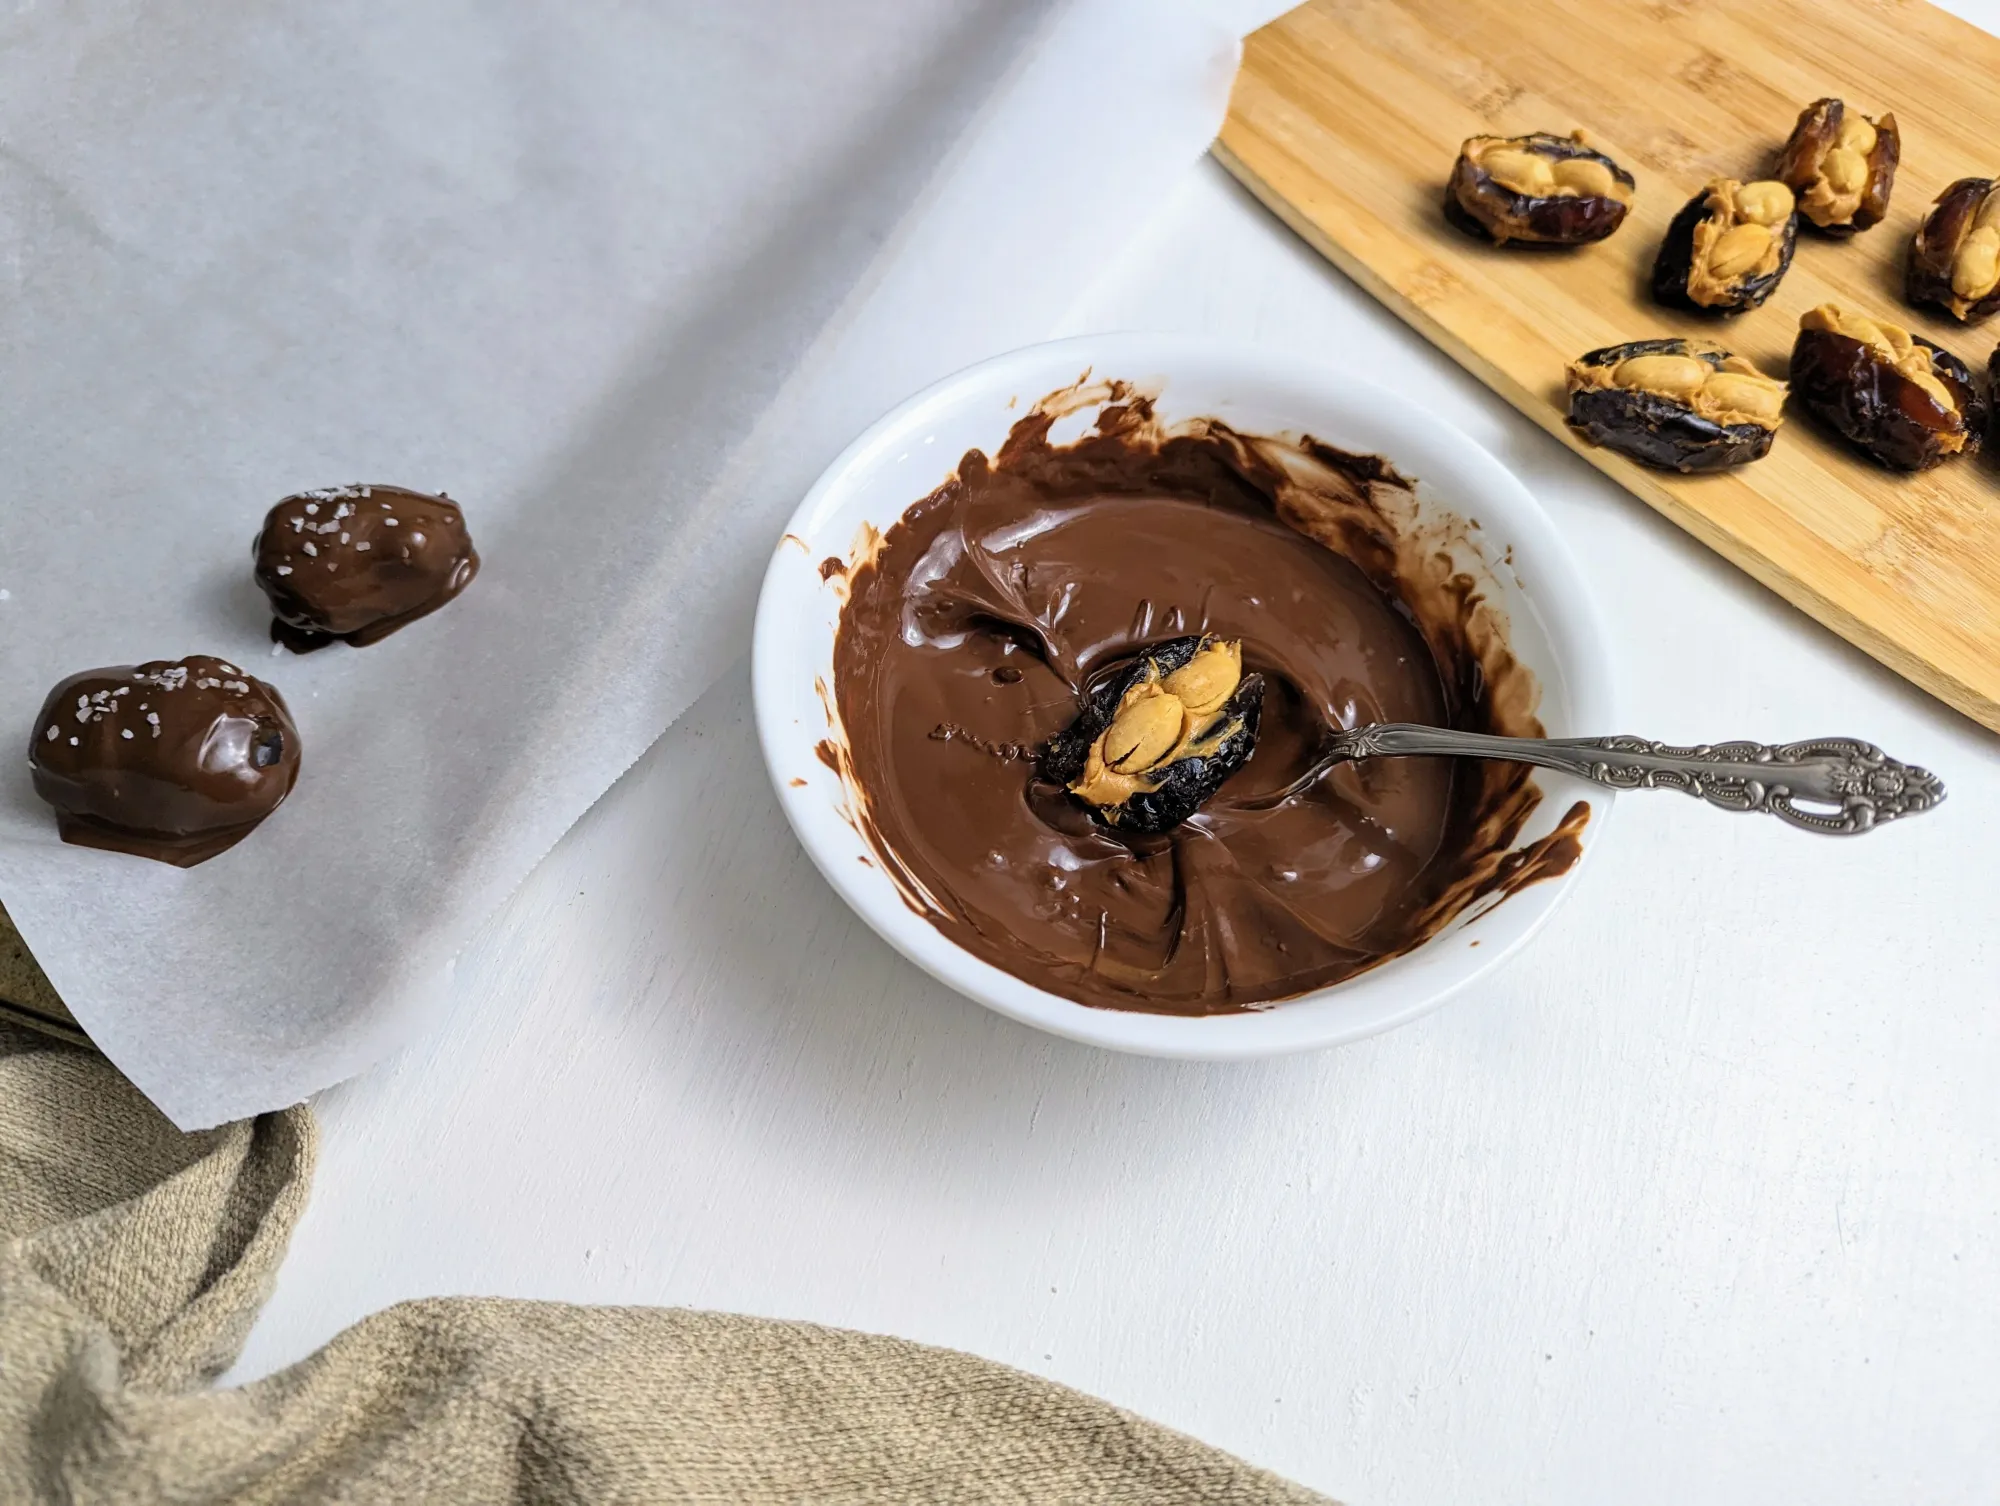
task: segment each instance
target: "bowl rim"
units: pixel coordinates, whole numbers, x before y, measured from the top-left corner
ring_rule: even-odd
[[[1458,976],[1407,989],[1399,1004],[1390,972],[1400,962],[1430,954],[1466,922],[1457,922],[1409,953],[1355,977],[1254,1011],[1188,1016],[1093,1007],[1041,989],[966,951],[903,901],[881,874],[854,863],[853,843],[869,844],[845,817],[813,814],[789,783],[797,756],[797,732],[787,724],[794,697],[789,678],[800,673],[787,616],[805,605],[795,594],[796,542],[815,534],[821,513],[837,511],[855,478],[939,411],[984,386],[1018,396],[1056,389],[1070,378],[1029,375],[1047,369],[1075,374],[1164,376],[1169,392],[1175,363],[1243,371],[1254,379],[1323,389],[1332,401],[1352,395],[1375,422],[1407,399],[1330,361],[1199,336],[1119,331],[1075,336],[1018,348],[964,367],[914,394],[873,422],[830,462],[793,510],[776,542],[760,589],[752,641],[753,704],[760,746],[777,800],[805,851],[837,894],[890,946],[949,988],[1009,1017],[1070,1040],[1131,1053],[1182,1059],[1244,1060],[1341,1045],[1394,1029],[1432,1011],[1503,966],[1542,930],[1588,866],[1615,803],[1614,791],[1593,786],[1580,859],[1565,874],[1535,887],[1540,899],[1527,922]],[[1546,586],[1534,592],[1521,588],[1549,641],[1575,721],[1598,731],[1614,724],[1616,692],[1604,622],[1582,567],[1561,532],[1525,484],[1465,431],[1426,412],[1423,443],[1439,445],[1479,478],[1482,511],[1490,495],[1502,495],[1510,544]],[[1317,1005],[1335,996],[1349,1003],[1367,994],[1387,1001],[1363,1017],[1343,1021]]]

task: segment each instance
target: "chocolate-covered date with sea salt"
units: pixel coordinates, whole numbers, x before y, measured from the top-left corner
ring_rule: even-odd
[[[301,751],[298,732],[279,692],[224,660],[197,654],[180,660],[90,670],[64,679],[48,694],[35,724],[28,751],[34,789],[55,811],[64,841],[143,856],[185,867],[205,861],[239,842],[287,797],[298,775]]]
[[[256,581],[272,603],[274,638],[301,653],[340,638],[357,647],[373,643],[448,603],[471,582],[479,566],[459,504],[448,497],[389,486],[358,484],[305,492],[286,497],[270,510],[253,547]]]

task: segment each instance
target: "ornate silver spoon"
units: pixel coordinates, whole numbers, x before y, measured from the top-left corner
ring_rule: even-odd
[[[1928,810],[1946,798],[1943,782],[1926,770],[1891,759],[1874,746],[1853,739],[1824,738],[1779,745],[1740,742],[1682,747],[1627,736],[1541,740],[1484,735],[1412,724],[1371,724],[1337,734],[1329,750],[1299,779],[1255,804],[1273,804],[1309,788],[1339,763],[1366,758],[1394,756],[1446,756],[1509,760],[1545,767],[1616,789],[1663,788],[1679,790],[1731,811],[1772,813],[1797,827],[1828,834],[1859,834],[1890,820]]]

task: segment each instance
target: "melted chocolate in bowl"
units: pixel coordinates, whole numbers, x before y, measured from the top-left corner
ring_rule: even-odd
[[[839,754],[863,831],[911,904],[958,945],[1029,983],[1085,1005],[1191,1015],[1242,1011],[1327,986],[1419,945],[1479,897],[1567,870],[1586,808],[1525,852],[1510,851],[1540,797],[1523,765],[1397,758],[1343,766],[1303,794],[1277,799],[1341,727],[1394,719],[1537,737],[1535,682],[1508,651],[1504,623],[1420,521],[1414,487],[1385,461],[1316,443],[1246,436],[1213,419],[1162,427],[1145,397],[1112,384],[1054,396],[1017,424],[995,458],[971,450],[949,482],[911,507],[852,572],[835,645],[835,697],[848,744]],[[1250,762],[1180,828],[1154,837],[1111,831],[1033,768],[1034,751],[1078,716],[1085,693],[1153,643],[1196,632],[1243,641],[1244,670],[1265,677],[1261,735]],[[1094,431],[1065,446],[1048,439],[1057,418],[1109,393]]]

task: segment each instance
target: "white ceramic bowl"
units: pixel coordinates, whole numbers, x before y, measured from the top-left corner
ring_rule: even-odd
[[[1125,1051],[1200,1059],[1245,1059],[1348,1042],[1404,1024],[1490,972],[1540,929],[1585,865],[1457,921],[1414,951],[1340,984],[1253,1012],[1191,1018],[1087,1007],[1036,988],[967,953],[906,905],[846,813],[850,796],[815,748],[841,732],[832,722],[833,648],[843,585],[822,580],[818,567],[829,555],[847,556],[864,524],[886,532],[906,508],[945,480],[969,448],[993,452],[1035,401],[1089,373],[1157,390],[1157,413],[1166,423],[1210,414],[1252,434],[1302,433],[1357,451],[1381,453],[1419,482],[1419,503],[1480,522],[1472,543],[1489,566],[1488,596],[1508,615],[1513,652],[1541,681],[1540,717],[1552,737],[1616,732],[1604,631],[1580,570],[1548,517],[1518,480],[1469,438],[1426,413],[1422,404],[1378,390],[1334,365],[1178,337],[1114,333],[1076,338],[1015,351],[965,370],[907,401],[861,436],[820,477],[792,518],[765,577],[754,630],[754,700],[762,745],[780,802],[804,846],[833,887],[892,945],[939,980],[1006,1015],[1065,1037]],[[1576,798],[1588,798],[1594,811],[1582,837],[1586,855],[1601,837],[1612,794],[1562,776],[1537,772],[1544,798],[1522,840],[1546,833]],[[1089,426],[1089,412],[1057,424],[1058,441]]]

